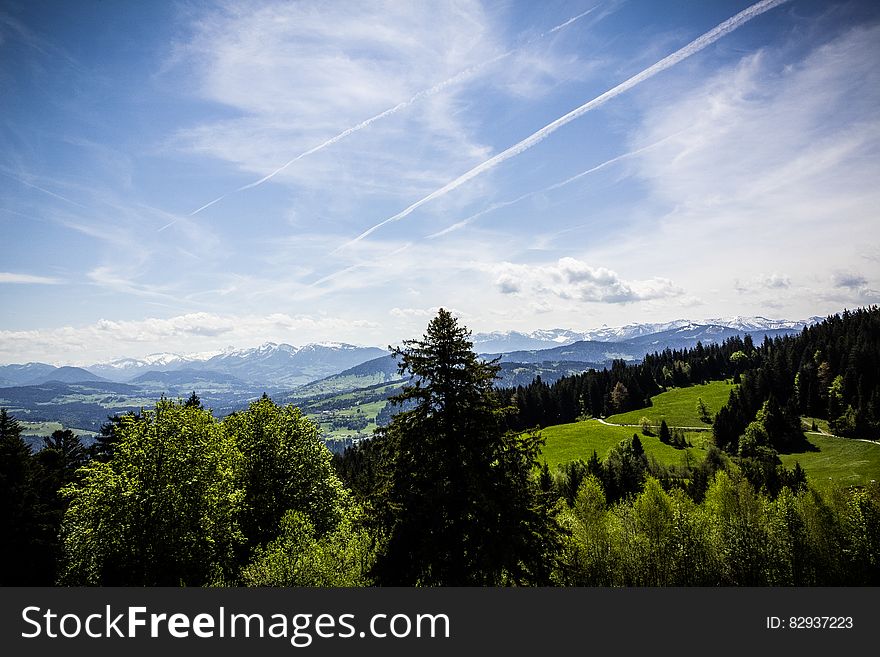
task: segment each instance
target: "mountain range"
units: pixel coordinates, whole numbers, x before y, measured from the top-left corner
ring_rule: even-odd
[[[139,358],[123,358],[81,367],[57,367],[43,363],[12,364],[0,367],[0,387],[43,384],[52,381],[67,383],[110,381],[120,383],[136,382],[149,372],[151,380],[184,383],[192,378],[193,372],[211,372],[230,376],[242,384],[275,388],[293,388],[312,383],[389,354],[385,349],[332,342],[307,344],[299,347],[269,342],[254,348],[195,354],[158,353]],[[509,331],[472,334],[474,349],[483,355],[500,355],[502,362],[534,363],[560,361],[573,361],[600,365],[613,359],[638,360],[651,351],[692,347],[699,341],[706,343],[719,342],[736,334],[751,333],[754,340],[797,332],[822,318],[816,317],[801,321],[775,320],[759,317],[734,317],[701,321],[677,320],[672,322],[631,324],[620,327],[601,327],[587,331],[556,329],[527,332]],[[178,376],[157,377],[155,373],[180,372]]]
[[[806,326],[822,321],[822,317],[815,316],[805,320],[775,320],[757,316],[751,317],[736,316],[729,318],[718,318],[695,321],[685,319],[662,323],[634,323],[619,327],[604,326],[581,332],[563,329],[540,330],[526,333],[515,331],[500,331],[488,333],[477,333],[472,336],[475,349],[481,353],[503,353],[507,352],[550,349],[583,341],[594,342],[626,342],[639,338],[661,334],[672,335],[680,330],[704,333],[703,343],[716,341],[715,336],[723,334],[722,340],[731,335],[748,333],[753,334],[753,339],[758,336],[799,332]],[[730,332],[719,330],[728,328]]]
[[[126,358],[84,367],[57,367],[39,362],[0,366],[0,404],[22,420],[62,422],[66,425],[95,430],[111,414],[151,405],[161,394],[173,398],[186,398],[194,390],[208,407],[220,414],[232,412],[265,393],[276,399],[315,399],[400,381],[396,360],[385,349],[340,343],[320,343],[295,347],[288,344],[267,343],[259,347],[202,354],[181,355],[169,353],[155,354],[139,359]],[[669,348],[679,350],[722,341],[735,335],[750,334],[756,343],[767,337],[796,333],[820,318],[794,322],[751,317],[695,322],[684,320],[660,324],[633,324],[616,328],[602,327],[586,332],[558,329],[522,333],[514,331],[472,334],[475,350],[483,357],[500,361],[499,386],[525,385],[539,375],[547,382],[588,369],[608,366],[614,358],[636,363],[649,353]]]
[[[42,363],[0,366],[0,387],[43,384],[53,380],[68,383],[87,381],[135,382],[146,374],[157,381],[156,373],[184,372],[183,376],[167,376],[166,381],[180,381],[191,376],[192,371],[211,372],[232,376],[241,383],[276,388],[297,386],[325,377],[379,356],[388,354],[387,350],[371,347],[361,347],[343,343],[308,344],[301,347],[295,347],[288,344],[266,343],[256,348],[199,354],[181,355],[170,353],[151,354],[143,358],[124,358],[82,367],[55,367]]]

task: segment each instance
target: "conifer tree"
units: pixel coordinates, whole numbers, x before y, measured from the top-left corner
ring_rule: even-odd
[[[537,434],[515,435],[506,430],[505,416],[508,410],[502,406],[493,385],[500,366],[477,358],[467,332],[448,311],[441,309],[420,340],[409,340],[394,351],[401,374],[410,373],[412,381],[394,401],[415,404],[412,409],[398,413],[387,427],[377,431],[386,462],[384,478],[376,504],[389,541],[375,568],[378,582],[393,585],[493,585],[513,583],[539,583],[546,580],[550,564],[547,555],[557,527],[547,512],[539,486],[532,474],[542,440]]]
[[[34,572],[37,563],[34,547],[37,537],[37,510],[38,502],[34,479],[33,466],[30,449],[21,437],[21,426],[4,408],[0,408],[0,529],[0,586],[25,585],[42,582],[33,578],[40,576]]]
[[[662,419],[659,430],[659,438],[661,442],[667,444],[671,444],[672,440],[672,436],[667,423],[665,419]]]

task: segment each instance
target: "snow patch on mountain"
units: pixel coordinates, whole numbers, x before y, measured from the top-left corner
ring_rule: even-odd
[[[511,331],[498,331],[474,334],[472,338],[475,348],[482,353],[495,353],[565,346],[579,341],[622,342],[671,331],[683,334],[698,331],[710,336],[721,334],[727,329],[743,333],[782,330],[798,331],[809,325],[822,321],[822,317],[811,317],[805,320],[770,319],[759,316],[732,316],[698,321],[685,319],[656,323],[633,323],[617,327],[602,326],[584,331],[557,328],[536,330],[531,332]]]

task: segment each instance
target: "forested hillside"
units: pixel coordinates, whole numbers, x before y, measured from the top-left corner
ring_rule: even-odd
[[[753,344],[750,336],[729,338],[722,343],[681,351],[668,350],[648,355],[636,366],[616,361],[611,368],[563,378],[549,386],[538,378],[530,384],[505,391],[505,399],[517,407],[517,412],[512,422],[515,428],[546,426],[573,421],[581,416],[603,416],[644,407],[652,396],[668,388],[730,378],[740,386],[715,424],[718,441],[723,446],[735,448],[733,444],[764,403],[770,399],[792,416],[799,414],[828,420],[833,431],[839,435],[878,438],[880,430],[880,309],[875,306],[828,317],[825,321],[805,328],[799,335],[766,339],[759,345]]]
[[[499,366],[476,355],[467,330],[442,309],[419,340],[408,340],[394,353],[403,383],[374,438],[333,457],[322,442],[319,428],[293,406],[279,406],[265,396],[242,410],[218,419],[194,393],[186,402],[161,399],[150,408],[112,418],[87,450],[71,431],[56,431],[35,454],[22,439],[19,422],[0,409],[0,583],[32,585],[341,586],[380,585],[877,585],[880,579],[880,485],[817,490],[798,464],[784,468],[777,454],[804,448],[801,415],[821,421],[841,436],[871,437],[876,434],[880,309],[870,308],[836,315],[796,336],[763,341],[733,338],[719,345],[653,354],[636,366],[615,363],[610,369],[502,391],[495,386]],[[704,456],[676,464],[649,458],[648,440],[660,441],[669,452],[693,453],[686,437],[669,429],[613,427],[624,436],[604,454],[562,462],[552,471],[540,457],[545,438],[534,428],[589,415],[638,409],[660,390],[726,378],[734,387],[726,404],[704,421],[713,423]]]

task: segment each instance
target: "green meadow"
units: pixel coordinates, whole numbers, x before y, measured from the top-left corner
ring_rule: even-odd
[[[793,467],[797,461],[806,472],[809,480],[816,488],[826,490],[834,487],[860,485],[864,485],[873,480],[880,481],[880,444],[807,432],[807,440],[817,450],[779,455],[785,467]]]
[[[680,465],[689,459],[692,464],[702,460],[711,441],[711,434],[707,431],[684,432],[693,447],[678,449],[660,442],[656,436],[644,436],[639,428],[631,426],[609,426],[594,418],[584,421],[548,427],[541,431],[545,441],[541,457],[553,470],[559,464],[578,459],[587,460],[594,450],[603,460],[608,452],[622,440],[630,438],[635,432],[639,437],[649,458],[665,465]],[[811,484],[822,491],[841,486],[864,485],[873,480],[880,481],[880,444],[806,431],[807,438],[813,450],[779,455],[784,466],[791,468],[798,462],[805,471]],[[726,382],[713,382],[708,384],[667,391],[652,398],[652,405],[646,408],[609,417],[606,421],[615,424],[639,424],[642,417],[648,417],[651,424],[656,425],[664,418],[670,426],[711,427],[700,421],[697,409],[697,399],[701,397],[712,415],[725,403],[733,384]],[[823,430],[827,430],[827,423],[821,420],[816,423]],[[804,418],[805,428],[811,426],[813,418]]]
[[[697,432],[685,433],[693,447],[684,449],[678,449],[660,442],[658,438],[645,436],[633,427],[608,426],[595,419],[585,421],[548,427],[542,430],[541,434],[546,441],[542,451],[541,459],[546,461],[552,470],[559,464],[578,459],[586,461],[595,449],[600,459],[604,459],[610,450],[621,441],[632,437],[634,433],[638,434],[649,460],[652,458],[664,465],[679,465],[689,458],[693,464],[701,461],[705,455],[705,449],[710,439],[708,434]]]
[[[712,427],[701,420],[697,408],[698,400],[702,399],[707,408],[709,416],[713,417],[728,400],[730,392],[734,387],[732,383],[725,381],[716,381],[684,388],[675,388],[654,396],[650,407],[610,416],[607,421],[616,424],[640,424],[643,417],[647,417],[652,425],[658,426],[664,418],[670,427]]]

